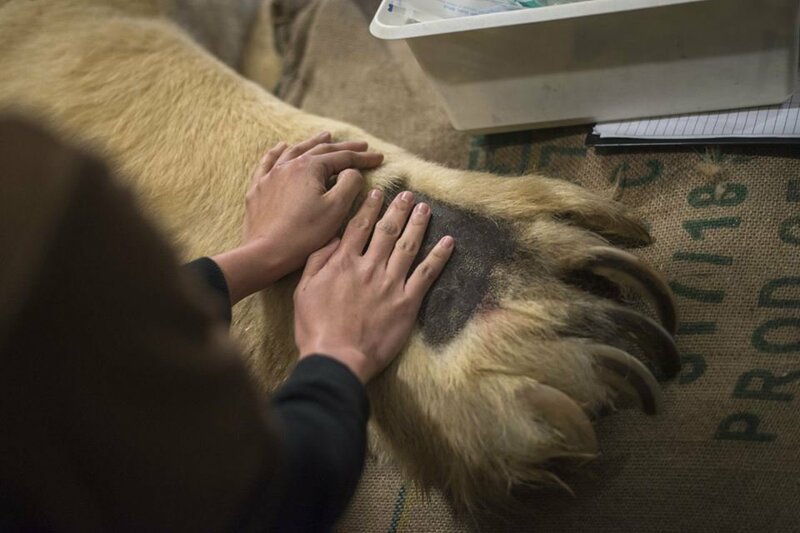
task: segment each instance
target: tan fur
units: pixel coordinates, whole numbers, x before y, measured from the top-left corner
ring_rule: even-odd
[[[497,310],[475,315],[452,343],[433,349],[415,332],[399,359],[370,386],[376,451],[393,456],[410,477],[425,487],[440,486],[462,505],[510,502],[509,486],[519,482],[549,482],[553,477],[536,465],[552,457],[585,454],[580,445],[565,438],[549,407],[538,412],[526,393],[542,383],[564,392],[589,411],[613,399],[613,393],[598,379],[593,361],[583,342],[558,336],[555,328],[570,321],[574,301],[591,304],[595,298],[557,280],[588,246],[604,242],[592,229],[608,236],[643,238],[646,231],[619,206],[571,184],[539,177],[504,179],[483,173],[450,170],[419,159],[352,126],[304,113],[282,102],[207,53],[163,14],[163,1],[18,1],[0,4],[0,108],[35,116],[65,137],[77,141],[102,155],[137,191],[147,212],[162,226],[186,258],[217,253],[238,243],[248,174],[265,150],[280,140],[297,141],[325,129],[340,139],[367,139],[371,147],[386,154],[385,164],[367,175],[366,187],[387,187],[401,180],[411,189],[489,217],[509,220],[522,244],[536,247],[544,272],[532,281],[499,270],[491,275],[509,279]],[[234,329],[255,375],[267,390],[284,378],[295,357],[292,331],[293,276],[236,307]],[[566,214],[573,225],[559,221]]]

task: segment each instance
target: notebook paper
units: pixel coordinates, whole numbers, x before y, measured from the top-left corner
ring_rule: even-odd
[[[647,119],[622,121],[598,124],[594,127],[591,144],[606,144],[603,140],[610,139],[653,141],[695,141],[727,139],[734,141],[748,139],[800,139],[800,83],[797,83],[794,95],[787,101],[781,104],[744,109]]]

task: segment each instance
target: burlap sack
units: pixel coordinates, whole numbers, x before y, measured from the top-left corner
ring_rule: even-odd
[[[677,340],[686,364],[680,378],[666,385],[666,414],[652,419],[634,410],[619,412],[597,424],[603,457],[570,482],[575,494],[544,493],[530,501],[531,517],[455,516],[439,495],[418,495],[390,465],[369,464],[358,493],[340,527],[341,531],[800,531],[800,195],[800,164],[795,149],[787,147],[637,150],[606,153],[584,147],[586,128],[559,129],[492,136],[472,136],[452,130],[434,94],[404,43],[378,41],[366,29],[378,2],[371,0],[319,0],[300,13],[282,33],[289,60],[279,95],[305,110],[352,122],[421,156],[454,167],[489,170],[510,176],[538,171],[601,191],[618,182],[618,195],[650,223],[657,243],[636,252],[667,274],[678,299],[681,325]]]

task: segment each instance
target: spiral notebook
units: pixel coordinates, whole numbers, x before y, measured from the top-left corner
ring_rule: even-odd
[[[784,103],[754,108],[635,120],[630,120],[597,124],[585,142],[591,146],[608,146],[674,144],[709,144],[792,143],[800,143],[800,74],[794,95]]]

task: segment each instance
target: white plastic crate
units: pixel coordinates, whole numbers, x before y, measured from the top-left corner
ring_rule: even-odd
[[[393,0],[383,0],[369,28],[378,39],[405,39],[421,67],[442,96],[452,125],[458,130],[492,132],[754,106],[782,102],[793,92],[798,63],[798,29],[800,25],[800,0],[590,0],[570,4],[423,22],[410,23],[388,6]]]

